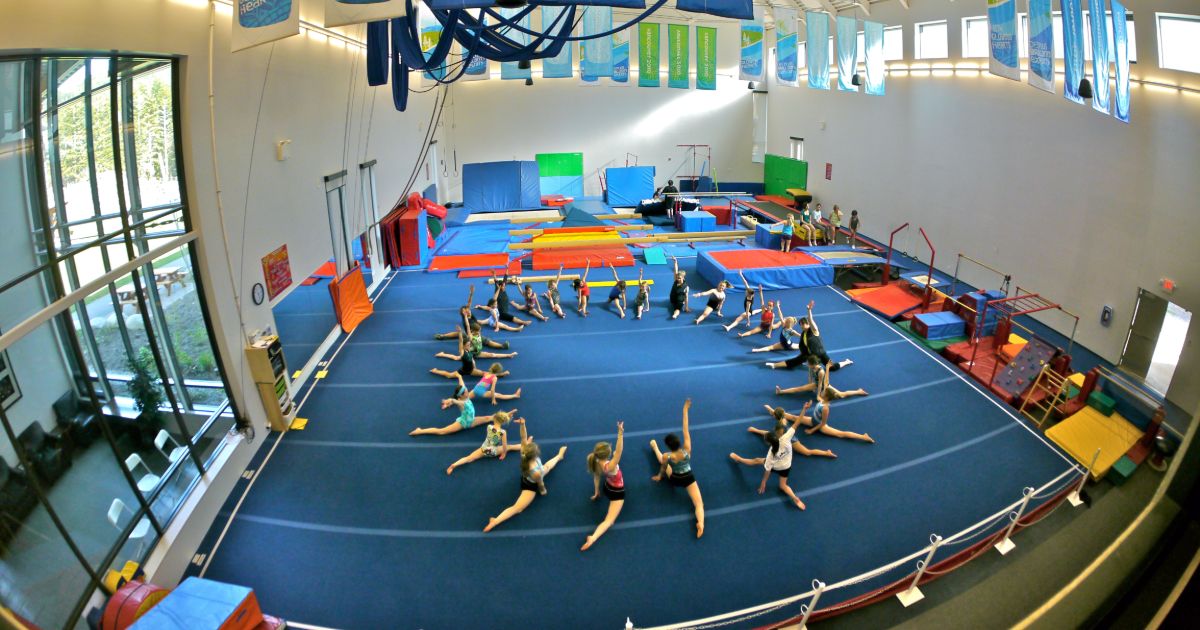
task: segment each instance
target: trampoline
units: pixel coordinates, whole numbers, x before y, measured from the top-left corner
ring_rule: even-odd
[[[740,248],[700,252],[697,262],[697,272],[713,286],[724,279],[736,288],[744,288],[739,271],[752,286],[768,290],[823,286],[833,282],[833,269],[810,255],[796,251],[786,253],[775,250],[755,248]]]

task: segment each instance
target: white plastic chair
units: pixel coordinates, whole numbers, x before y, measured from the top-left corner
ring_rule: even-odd
[[[134,513],[120,498],[114,498],[107,513],[108,520],[119,532],[122,528],[119,522],[122,512],[128,512],[132,515]],[[135,557],[140,557],[144,540],[150,529],[150,523],[148,519],[143,517],[135,526],[129,536],[129,540],[140,540],[138,549],[135,553]]]
[[[137,467],[140,466],[145,469],[146,473],[138,480],[137,484],[138,490],[144,494],[148,493],[156,487],[160,480],[159,476],[153,473],[151,469],[144,463],[139,454],[135,453],[128,456],[125,462],[126,467],[136,476],[137,472]]]
[[[171,463],[173,463],[185,455],[187,451],[186,447],[182,446],[164,429],[159,431],[154,440],[154,444],[158,451]],[[173,446],[170,454],[163,448],[169,440]]]

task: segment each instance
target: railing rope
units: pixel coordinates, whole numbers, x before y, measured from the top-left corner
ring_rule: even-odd
[[[911,585],[908,589],[897,594],[897,596],[903,606],[907,607],[922,600],[925,597],[918,587],[920,580],[923,576],[927,568],[931,565],[933,557],[943,540],[942,536],[935,534],[930,534],[930,540],[931,544],[928,552],[925,558],[917,563],[918,570]]]
[[[1024,513],[1036,490],[1030,486],[1023,489],[1023,498],[1017,510],[1008,514],[1011,521],[1002,539],[993,546],[1004,556],[1015,547],[1015,543],[1011,541],[1010,537],[1015,527]]]
[[[1084,472],[1078,486],[1067,498],[1067,499],[1073,507],[1077,507],[1083,503],[1081,496],[1084,486],[1092,474],[1101,451],[1098,447],[1088,467]]]

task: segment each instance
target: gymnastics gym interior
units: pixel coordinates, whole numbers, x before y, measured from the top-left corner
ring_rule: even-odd
[[[1182,627],[1197,595],[1200,351],[1190,319],[1200,306],[1200,9],[1188,0],[61,0],[0,3],[0,626],[25,629],[875,628]]]

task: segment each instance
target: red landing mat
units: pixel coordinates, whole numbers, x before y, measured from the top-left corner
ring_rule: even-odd
[[[820,264],[819,260],[801,251],[796,251],[785,253],[777,250],[757,249],[740,249],[736,250],[726,250],[710,252],[711,257],[728,270],[793,266],[802,266]]]
[[[616,267],[634,266],[634,258],[632,252],[625,246],[610,247],[560,248],[535,250],[532,259],[532,269],[537,270],[557,270],[560,266],[573,269],[585,267],[589,261],[593,270],[610,264]]]
[[[429,271],[445,271],[461,269],[496,268],[504,268],[509,262],[507,253],[459,255],[447,256],[437,256],[433,258],[429,266]]]
[[[874,290],[870,290],[853,296],[853,301],[890,319],[895,319],[905,312],[919,307],[922,302],[922,296],[909,289],[908,283],[895,282]]]
[[[318,268],[310,277],[313,278],[332,278],[336,275],[337,271],[335,263],[332,261],[327,261]]]
[[[511,261],[508,266],[506,271],[501,268],[463,270],[458,273],[458,278],[476,278],[491,277],[494,271],[498,276],[506,273],[510,275],[520,275],[522,268],[521,259]]]

